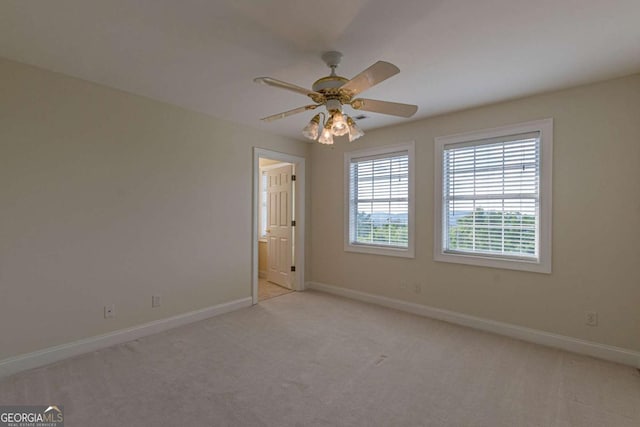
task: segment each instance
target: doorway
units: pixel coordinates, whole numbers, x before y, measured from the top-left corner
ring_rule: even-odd
[[[304,203],[305,167],[304,158],[254,147],[253,166],[253,226],[252,299],[254,305],[260,301],[294,291],[304,290]]]

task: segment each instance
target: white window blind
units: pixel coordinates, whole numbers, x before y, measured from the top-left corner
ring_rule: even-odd
[[[537,260],[539,256],[540,192],[540,131],[475,141],[450,144],[443,146],[442,217],[443,222],[442,247],[445,253],[471,254],[529,260]]]
[[[356,245],[368,245],[401,248],[408,248],[409,224],[409,157],[408,150],[372,156],[351,158],[349,166],[349,233],[350,243]]]

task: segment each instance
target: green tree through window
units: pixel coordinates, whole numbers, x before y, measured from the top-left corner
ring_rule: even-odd
[[[388,245],[390,241],[400,246],[406,246],[408,243],[408,225],[406,219],[400,219],[389,216],[385,219],[375,219],[368,213],[360,211],[357,215],[356,226],[356,234],[358,243],[384,244]]]
[[[455,225],[450,226],[448,230],[448,246],[450,250],[465,252],[480,252],[513,255],[535,255],[536,251],[535,243],[536,237],[536,221],[535,216],[518,212],[505,212],[486,210],[478,207],[476,210],[458,219]]]

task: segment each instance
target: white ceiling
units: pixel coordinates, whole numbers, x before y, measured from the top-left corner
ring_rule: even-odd
[[[328,72],[319,55],[326,50],[341,50],[345,55],[337,73],[350,78],[379,59],[395,63],[402,72],[363,94],[369,98],[417,104],[419,118],[541,92],[640,72],[640,0],[629,0],[297,0],[63,0],[45,1],[1,0],[0,5],[0,56],[113,87],[279,134],[300,138],[300,130],[314,113],[308,112],[270,123],[260,123],[259,118],[310,103],[304,96],[252,83],[254,76],[269,76],[305,87]],[[366,113],[369,117],[359,123],[364,130],[404,122],[408,119]]]

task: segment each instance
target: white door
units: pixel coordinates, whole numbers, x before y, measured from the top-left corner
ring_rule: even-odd
[[[268,241],[267,254],[268,261],[267,280],[282,286],[292,289],[293,276],[291,271],[292,263],[292,221],[293,217],[292,213],[293,205],[292,194],[292,165],[281,166],[267,171],[267,237]]]

